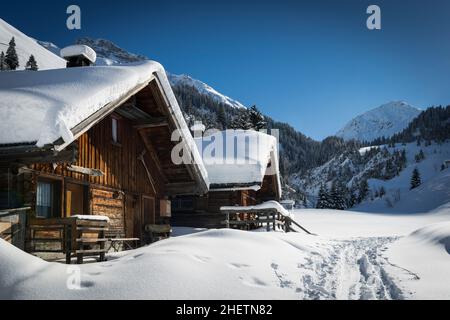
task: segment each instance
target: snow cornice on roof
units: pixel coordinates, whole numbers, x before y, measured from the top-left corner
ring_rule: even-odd
[[[252,190],[256,191],[260,190],[267,176],[272,176],[275,178],[276,190],[279,196],[282,194],[279,167],[278,144],[276,137],[267,134],[263,132],[259,132],[252,130],[226,130],[224,131],[216,131],[211,134],[207,133],[203,136],[194,138],[196,143],[204,164],[208,173],[210,184],[210,190],[215,192],[222,191]]]

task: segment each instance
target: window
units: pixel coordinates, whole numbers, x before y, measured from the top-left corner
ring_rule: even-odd
[[[113,117],[112,120],[112,139],[113,143],[119,143],[119,120],[117,118]]]
[[[54,217],[59,216],[60,209],[61,192],[60,183],[51,181],[38,181],[37,185],[36,202],[36,216],[40,218],[50,218]]]

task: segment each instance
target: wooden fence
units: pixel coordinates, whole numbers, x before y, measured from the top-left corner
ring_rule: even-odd
[[[267,231],[276,230],[278,228],[286,232],[299,232],[293,226],[297,227],[301,230],[310,235],[315,235],[302,226],[290,217],[282,214],[276,208],[256,209],[249,207],[244,209],[242,208],[238,209],[220,210],[226,215],[226,219],[224,222],[227,228],[235,228],[249,230],[253,228],[258,228],[265,227]],[[243,214],[245,218],[241,218]]]

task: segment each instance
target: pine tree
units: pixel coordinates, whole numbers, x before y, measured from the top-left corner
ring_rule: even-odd
[[[392,178],[397,174],[398,170],[395,165],[391,157],[386,161],[385,166],[385,173],[384,177],[387,181],[388,180]]]
[[[0,71],[10,70],[9,69],[9,68],[7,64],[6,65],[6,60],[4,52],[2,51],[0,54]]]
[[[386,191],[384,187],[382,186],[379,191],[380,198],[382,198],[386,193]]]
[[[19,61],[17,53],[15,48],[16,46],[15,42],[15,38],[13,37],[9,43],[9,46],[7,50],[5,60],[10,70],[16,70],[19,66]]]
[[[237,116],[234,119],[231,124],[232,129],[236,129],[249,130],[253,128],[251,122],[250,123],[249,112],[246,110],[241,110]]]
[[[425,155],[423,151],[424,150],[420,150],[420,152],[419,153],[415,155],[415,161],[418,163],[425,159]]]
[[[351,208],[356,205],[358,201],[357,197],[356,192],[357,191],[353,184],[352,184],[351,188],[348,191],[347,204],[347,208]]]
[[[226,130],[227,128],[227,120],[224,107],[225,106],[221,105],[218,110],[217,117],[217,122],[221,125],[223,130]]]
[[[407,162],[406,151],[404,148],[401,153],[400,160],[401,167],[402,169],[406,168]]]
[[[410,184],[410,188],[411,190],[416,188],[421,185],[421,180],[420,173],[417,167],[413,171]]]
[[[362,180],[359,186],[359,194],[358,201],[361,202],[366,199],[369,193],[369,186],[367,180],[363,179],[365,180]]]
[[[344,210],[345,208],[345,193],[344,188],[340,182],[333,182],[333,183],[330,194],[330,207],[333,209],[340,210]]]
[[[26,64],[26,65],[25,69],[31,71],[38,71],[38,66],[34,56],[32,54]]]
[[[322,184],[319,191],[318,200],[316,207],[318,209],[325,209],[330,207],[329,200],[328,191],[324,185]]]
[[[262,114],[255,105],[251,107],[248,112],[249,113],[248,117],[253,129],[258,131],[266,127],[267,124],[263,115]]]

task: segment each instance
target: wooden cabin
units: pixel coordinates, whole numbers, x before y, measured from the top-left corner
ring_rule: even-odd
[[[205,196],[177,196],[172,202],[173,225],[178,226],[212,228],[223,228],[225,217],[220,208],[226,206],[250,206],[273,200],[279,201],[282,195],[279,168],[278,148],[276,138],[267,134],[254,131],[234,130],[222,131],[209,136],[203,136],[195,139],[210,181],[210,190]],[[218,142],[218,146],[211,147],[214,142]]]
[[[168,223],[170,216],[170,201],[173,197],[183,195],[202,195],[207,193],[209,183],[201,159],[190,163],[177,165],[172,160],[171,154],[174,146],[183,142],[184,152],[191,153],[195,160],[200,157],[172,91],[163,68],[156,62],[145,62],[140,65],[113,67],[90,67],[32,72],[0,73],[0,95],[7,98],[0,102],[1,113],[9,119],[0,123],[0,210],[27,207],[31,208],[27,215],[27,226],[46,221],[59,221],[75,216],[105,216],[109,218],[109,231],[121,237],[134,237],[142,239],[145,226],[151,224]],[[180,133],[180,140],[172,141],[172,133],[176,130]]]

